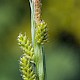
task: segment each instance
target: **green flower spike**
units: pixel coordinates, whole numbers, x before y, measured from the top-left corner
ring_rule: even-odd
[[[20,58],[20,72],[21,70],[23,80],[36,80],[36,76],[33,69],[34,68],[31,64],[30,59],[27,58],[26,54],[22,54],[24,55]]]
[[[17,40],[18,40],[18,43],[20,47],[24,52],[26,55],[27,53],[27,58],[31,59],[32,60],[34,56],[33,53],[34,55],[34,50],[29,40],[26,36],[26,34],[24,34],[24,35],[20,33]]]
[[[47,30],[48,32],[47,28],[47,24],[43,21],[41,21],[41,22],[36,28],[36,33],[35,38],[38,44],[45,44],[43,43],[47,42],[48,35],[47,34]]]

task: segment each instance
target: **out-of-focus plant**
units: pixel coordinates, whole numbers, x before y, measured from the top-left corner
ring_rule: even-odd
[[[21,48],[22,49],[24,54],[22,56],[20,59],[20,69],[22,76],[23,80],[46,80],[46,71],[45,60],[45,56],[43,48],[45,42],[47,42],[47,36],[48,38],[47,33],[47,25],[44,21],[43,19],[42,21],[41,13],[41,9],[42,3],[41,5],[41,0],[29,0],[31,9],[31,29],[32,43],[30,42],[26,35],[27,34],[24,34],[20,33],[18,37],[18,43]]]

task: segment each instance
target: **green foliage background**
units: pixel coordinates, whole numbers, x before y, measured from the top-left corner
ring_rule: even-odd
[[[42,0],[43,5],[42,9],[42,13],[43,19],[47,22],[49,31],[49,41],[45,46],[46,59],[47,73],[47,80],[80,80],[80,73],[79,69],[80,65],[80,28],[80,1],[78,0]],[[20,32],[24,33],[25,31],[30,38],[31,40],[30,31],[30,9],[28,0],[0,0],[0,80],[22,80],[19,70],[19,57],[21,56],[22,52],[17,44],[17,37]]]

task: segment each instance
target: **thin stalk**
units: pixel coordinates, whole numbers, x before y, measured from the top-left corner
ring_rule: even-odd
[[[36,63],[37,70],[38,76],[38,80],[45,80],[44,74],[45,76],[44,72],[43,59],[43,55],[42,46],[38,44],[35,44],[35,55],[36,59],[35,57],[36,61],[35,59]]]
[[[29,0],[31,9],[31,30],[32,42],[33,47],[34,46],[35,34],[35,26],[34,13],[34,4],[32,0]]]

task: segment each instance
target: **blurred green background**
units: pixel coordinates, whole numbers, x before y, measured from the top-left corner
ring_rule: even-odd
[[[80,80],[80,0],[42,0],[43,5],[42,9],[42,13],[43,19],[47,22],[48,26],[49,37],[49,41],[45,46],[46,59],[47,73],[47,80]],[[17,43],[17,37],[20,32],[26,32],[28,36],[31,40],[30,25],[30,9],[28,0],[0,0],[0,80],[22,80],[19,70],[19,59],[22,53]]]

